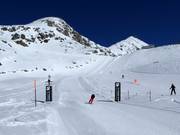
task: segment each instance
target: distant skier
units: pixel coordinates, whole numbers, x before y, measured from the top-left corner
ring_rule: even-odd
[[[122,79],[124,79],[124,74],[122,74]]]
[[[171,91],[171,95],[173,95],[173,92],[176,96],[176,93],[175,88],[176,88],[174,84],[172,82],[171,88],[170,86]]]
[[[95,96],[95,94],[92,94],[90,100],[89,99],[89,104],[92,104],[94,100]]]

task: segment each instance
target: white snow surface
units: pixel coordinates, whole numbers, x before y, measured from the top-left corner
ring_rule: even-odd
[[[167,46],[143,50],[133,51],[123,56],[114,57],[103,55],[98,55],[93,53],[85,54],[93,48],[87,48],[68,37],[59,33],[61,37],[65,39],[62,43],[58,44],[55,40],[50,40],[48,44],[32,43],[27,47],[19,46],[9,39],[8,34],[1,37],[4,41],[7,35],[7,42],[0,41],[0,61],[2,65],[0,65],[0,135],[91,135],[180,135],[180,83],[179,85],[180,77],[180,45]],[[49,103],[43,103],[45,100],[45,86],[49,73],[52,77],[53,95],[53,102]],[[122,88],[122,98],[121,102],[114,102],[114,82],[121,82]],[[35,79],[37,82],[37,107],[34,106],[34,88],[33,83]],[[177,95],[170,96],[170,84],[175,83]],[[94,104],[87,104],[91,94],[96,94]],[[27,25],[37,25],[39,21]],[[138,44],[141,48],[142,44]],[[124,75],[124,80],[121,76]]]
[[[32,72],[21,72],[1,74],[0,83],[1,92],[0,95],[0,134],[5,135],[12,135],[16,134],[21,135],[82,135],[132,135],[136,134],[143,135],[179,135],[180,131],[180,112],[179,105],[180,107],[179,80],[180,66],[178,63],[180,56],[179,52],[180,46],[171,46],[155,48],[147,50],[142,50],[132,54],[121,57],[117,57],[90,55],[90,56],[79,54],[66,54],[63,52],[58,52],[56,48],[52,49],[44,47],[39,48],[38,55],[32,54],[38,48],[18,49],[19,52],[23,51],[27,57],[21,56],[27,60],[22,60],[21,69],[34,68],[30,66],[35,64],[39,67],[45,67],[52,70],[43,71],[39,70]],[[34,107],[34,97],[33,80],[37,80],[37,98],[41,101],[45,101],[45,84],[48,74],[52,74],[53,86],[53,103],[44,103],[38,102],[37,107]],[[120,81],[122,85],[122,101],[118,103],[114,102],[114,82]],[[177,95],[169,96],[170,92],[169,88],[172,82],[177,86]],[[95,100],[92,105],[86,103],[93,92],[96,96]],[[6,68],[0,68],[7,72],[11,66]],[[152,94],[151,101],[149,99],[149,90]],[[138,84],[133,83],[134,79],[138,80]],[[122,74],[126,75],[124,79],[120,78]],[[16,70],[21,66],[15,66]],[[19,57],[15,59],[21,60]],[[9,58],[3,61],[8,61]]]

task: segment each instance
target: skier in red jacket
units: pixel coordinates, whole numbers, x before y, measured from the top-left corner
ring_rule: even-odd
[[[92,104],[94,100],[95,96],[95,94],[92,94],[90,100],[89,99],[89,104]]]

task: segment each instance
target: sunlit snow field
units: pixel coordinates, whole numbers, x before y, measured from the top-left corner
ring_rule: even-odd
[[[179,135],[180,131],[180,75],[180,61],[179,46],[169,46],[137,51],[133,54],[117,57],[90,55],[83,55],[78,53],[74,54],[61,52],[59,54],[56,48],[51,50],[43,49],[38,52],[33,50],[37,49],[33,47],[30,51],[40,53],[39,55],[33,55],[33,57],[27,57],[28,61],[23,62],[13,68],[17,73],[10,72],[9,67],[2,67],[0,70],[8,72],[0,75],[0,134],[5,135],[81,135],[166,135]],[[38,102],[37,107],[34,106],[34,92],[33,81],[37,79],[37,98],[40,102],[45,100],[45,83],[49,74],[52,76],[53,86],[53,102],[49,103]],[[114,84],[116,81],[121,82],[122,88],[122,101],[118,103],[114,102]],[[175,83],[177,95],[170,96],[170,87],[172,83]],[[91,105],[87,103],[91,94],[96,94],[95,102]],[[28,72],[18,71],[18,69],[25,69],[29,68],[29,71],[38,66],[38,71]],[[138,83],[134,84],[134,80],[138,80]],[[42,71],[44,67],[48,71]],[[124,79],[121,78],[124,73]],[[16,59],[22,60],[20,57]],[[151,98],[149,93],[151,90]]]

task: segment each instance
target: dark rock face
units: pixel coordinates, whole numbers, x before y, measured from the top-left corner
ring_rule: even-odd
[[[16,30],[17,29],[13,26],[11,27],[2,27],[1,30],[4,31],[15,32]]]
[[[3,40],[0,40],[4,43],[7,44],[7,41]]]
[[[21,34],[21,38],[24,39],[26,39],[26,36],[23,34]]]
[[[18,32],[13,34],[11,34],[11,40],[12,40],[16,43],[25,47],[29,46],[28,45],[28,44],[33,43],[37,40],[41,42],[39,43],[48,43],[51,38],[55,37],[55,33],[52,31],[48,31],[47,33],[47,31],[43,33],[42,31],[41,33],[39,28],[34,29],[33,27],[33,31],[34,30],[38,33],[37,37],[36,35],[31,35],[30,38],[26,38],[30,35],[26,36],[25,34],[18,34]],[[20,31],[24,31],[24,30],[26,31],[32,28],[28,27],[27,28],[24,26],[20,27],[24,29]],[[56,39],[59,40],[59,39],[60,38]],[[19,29],[19,26],[18,27]]]
[[[7,31],[8,30],[7,27],[2,27],[1,30],[3,31]]]
[[[16,40],[20,38],[20,35],[16,33],[14,34],[12,34],[12,39],[11,37],[12,40]]]
[[[55,37],[56,39],[54,40],[59,40],[58,35],[57,35],[52,31],[50,31],[42,32],[40,27],[33,27],[33,28],[27,25],[28,26],[24,25],[19,26],[5,26],[1,27],[1,30],[7,32],[5,31],[12,33],[12,37],[11,39],[16,43],[21,45],[26,46],[31,42],[35,42],[36,40],[36,39],[40,41],[40,43],[47,43],[50,39],[51,38]],[[59,33],[64,34],[64,35],[69,37],[83,45],[87,46],[85,47],[90,47],[91,45],[90,41],[86,38],[82,36],[70,26],[65,22],[61,20],[60,22],[48,19],[43,19],[45,20],[41,20],[41,22],[47,24],[47,26],[55,28]],[[27,30],[32,30],[38,33],[38,35],[37,37],[31,36],[31,38],[27,38],[26,34],[21,34],[17,33],[20,31],[22,32],[25,31],[29,31]],[[63,40],[61,39],[60,39],[61,41]]]
[[[88,46],[90,47],[91,45],[88,39],[86,39],[82,36],[76,31],[72,29],[69,25],[64,22],[59,23],[59,24],[53,21],[49,20],[44,20],[41,22],[45,22],[49,27],[56,27],[56,30],[61,33],[65,35],[65,36],[72,37],[73,39],[81,44],[86,45],[84,46]]]
[[[25,42],[21,40],[14,41],[16,42],[16,43],[25,47],[29,46],[25,43]]]
[[[44,71],[47,71],[47,69],[45,68],[41,69]]]
[[[27,46],[28,42],[32,42],[33,40],[34,39],[30,40],[32,39],[27,39],[25,35],[23,34],[19,35],[21,34],[16,33],[11,35],[12,36],[11,41],[12,39],[15,43],[23,46],[25,47],[29,46],[28,45]]]

